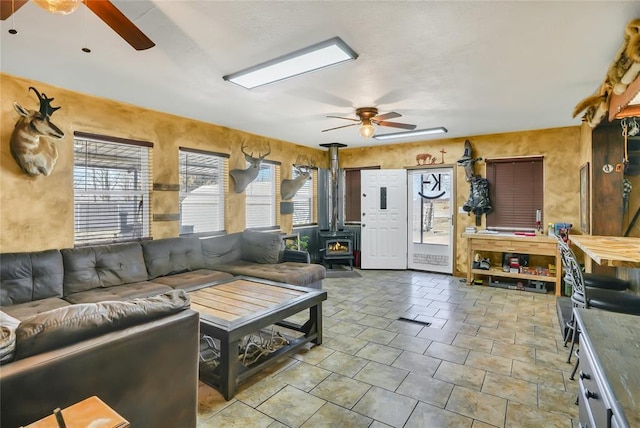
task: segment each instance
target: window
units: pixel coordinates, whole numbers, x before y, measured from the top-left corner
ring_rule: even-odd
[[[361,168],[345,169],[344,174],[344,197],[345,223],[361,223],[361,170],[370,169],[380,169],[379,165],[374,167],[367,167]]]
[[[490,201],[493,208],[492,212],[487,215],[486,223],[488,227],[516,229],[533,229],[536,225],[536,211],[540,210],[542,214],[543,206],[543,157],[530,157],[526,158],[494,159],[486,161],[487,175],[489,186]],[[541,219],[543,226],[545,221]]]
[[[225,195],[228,164],[226,155],[205,152],[181,147],[179,153],[179,172],[180,190],[179,194],[180,208],[180,234],[216,232],[224,230]]]
[[[90,243],[109,243],[150,237],[150,208],[151,182],[150,171],[152,143],[120,139],[76,132],[74,138],[74,243],[78,245]]]
[[[246,189],[246,228],[267,227],[276,226],[276,184],[277,180],[276,173],[277,168],[275,164],[269,163],[263,161],[260,166],[260,170],[257,177]]]
[[[293,226],[302,225],[314,223],[313,208],[314,194],[315,193],[317,179],[315,170],[312,169],[310,179],[305,180],[304,184],[298,191],[292,200],[294,206],[293,219]],[[294,168],[292,176],[294,179],[301,174]]]

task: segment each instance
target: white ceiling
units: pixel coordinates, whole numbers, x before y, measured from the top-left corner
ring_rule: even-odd
[[[440,126],[448,128],[447,138],[576,125],[581,121],[570,117],[576,103],[596,91],[623,40],[624,25],[640,14],[640,3],[629,1],[484,1],[210,1],[118,0],[113,3],[157,44],[147,51],[136,51],[84,6],[72,15],[51,15],[30,2],[1,24],[0,69],[4,72],[90,94],[316,148],[322,143],[340,142],[356,148],[384,143],[361,138],[356,126],[324,133],[320,130],[350,123],[326,115],[354,116],[355,107],[377,106],[381,114],[393,110],[404,116],[393,121],[417,124],[418,129]],[[335,36],[339,36],[360,55],[355,61],[249,91],[222,80],[223,76]],[[397,132],[396,128],[379,128],[377,133]],[[6,33],[13,25],[20,33],[14,36]],[[85,45],[93,50],[89,55],[80,51]],[[426,139],[420,136],[400,143]]]

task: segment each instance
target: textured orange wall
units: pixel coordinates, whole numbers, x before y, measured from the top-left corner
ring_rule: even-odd
[[[153,183],[178,184],[178,147],[182,146],[230,154],[229,168],[245,168],[245,161],[240,149],[242,139],[247,139],[249,150],[258,150],[268,142],[271,146],[271,153],[266,159],[282,162],[281,178],[291,178],[291,165],[298,154],[305,154],[316,158],[321,167],[325,166],[325,154],[321,151],[281,141],[268,139],[240,131],[79,93],[22,78],[0,73],[1,100],[0,141],[0,252],[32,251],[73,246],[73,131],[79,131],[153,142]],[[38,109],[38,102],[34,94],[27,90],[30,85],[56,99],[51,104],[62,107],[52,117],[52,121],[65,133],[65,137],[57,143],[59,158],[53,173],[48,176],[29,177],[20,170],[10,153],[9,146],[10,137],[19,115],[12,106],[15,100],[27,109]],[[227,196],[226,231],[233,232],[244,230],[245,221],[245,194],[234,193],[231,179]],[[175,214],[179,212],[178,191],[154,191],[152,214]],[[176,221],[154,221],[152,225],[152,237],[157,238],[178,236],[180,224]],[[291,231],[292,215],[281,216],[281,230]]]
[[[575,225],[579,224],[579,168],[582,156],[580,144],[581,138],[580,127],[570,127],[468,137],[472,144],[474,157],[490,158],[539,155],[544,156],[544,222],[569,222]],[[435,140],[406,144],[400,144],[381,147],[350,148],[340,149],[340,166],[345,168],[371,166],[379,165],[383,168],[402,168],[416,165],[415,156],[419,153],[428,153],[434,155],[438,163],[442,160],[440,150],[444,150],[444,164],[455,165],[464,152],[464,138]],[[467,272],[466,240],[460,237],[466,226],[475,225],[475,217],[465,214],[456,214],[455,228],[456,232],[456,269],[458,273]],[[463,168],[456,167],[456,213],[469,196],[469,184],[465,181]],[[475,172],[485,177],[485,163],[481,161],[476,164]],[[483,227],[485,219],[483,215]]]

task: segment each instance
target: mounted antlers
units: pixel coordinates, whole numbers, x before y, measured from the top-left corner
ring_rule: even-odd
[[[289,179],[283,179],[281,185],[281,196],[283,200],[291,200],[304,184],[306,180],[311,178],[311,172],[315,165],[313,161],[306,156],[301,156],[299,155],[293,165],[294,168],[298,174],[297,178]]]
[[[40,105],[39,111],[25,109],[16,102],[13,103],[15,110],[22,116],[17,122],[10,141],[10,150],[14,158],[23,171],[30,176],[41,174],[46,176],[51,173],[57,161],[58,153],[55,143],[41,138],[46,137],[57,139],[61,139],[65,134],[49,120],[51,115],[61,107],[51,107],[52,98],[47,98],[46,94],[40,94],[36,88],[30,86],[28,90],[33,90],[39,99]]]
[[[261,164],[265,157],[271,153],[270,145],[268,145],[268,151],[264,154],[259,153],[257,157],[253,157],[253,152],[249,153],[245,152],[245,143],[243,142],[241,147],[241,151],[244,155],[246,160],[250,164],[248,168],[244,169],[234,169],[229,172],[230,176],[234,179],[235,185],[235,193],[242,193],[246,188],[257,176],[259,172]]]

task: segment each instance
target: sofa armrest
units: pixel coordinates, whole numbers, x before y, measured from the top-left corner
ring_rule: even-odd
[[[131,423],[132,427],[195,427],[197,415],[198,360],[199,338],[199,314],[188,309],[162,318],[109,333],[54,350],[3,365],[0,374],[0,426],[15,427],[28,424],[50,414],[55,407],[64,408],[95,394]]]
[[[289,249],[285,249],[283,255],[283,262],[294,262],[305,263],[310,264],[310,256],[307,251],[293,250]]]

